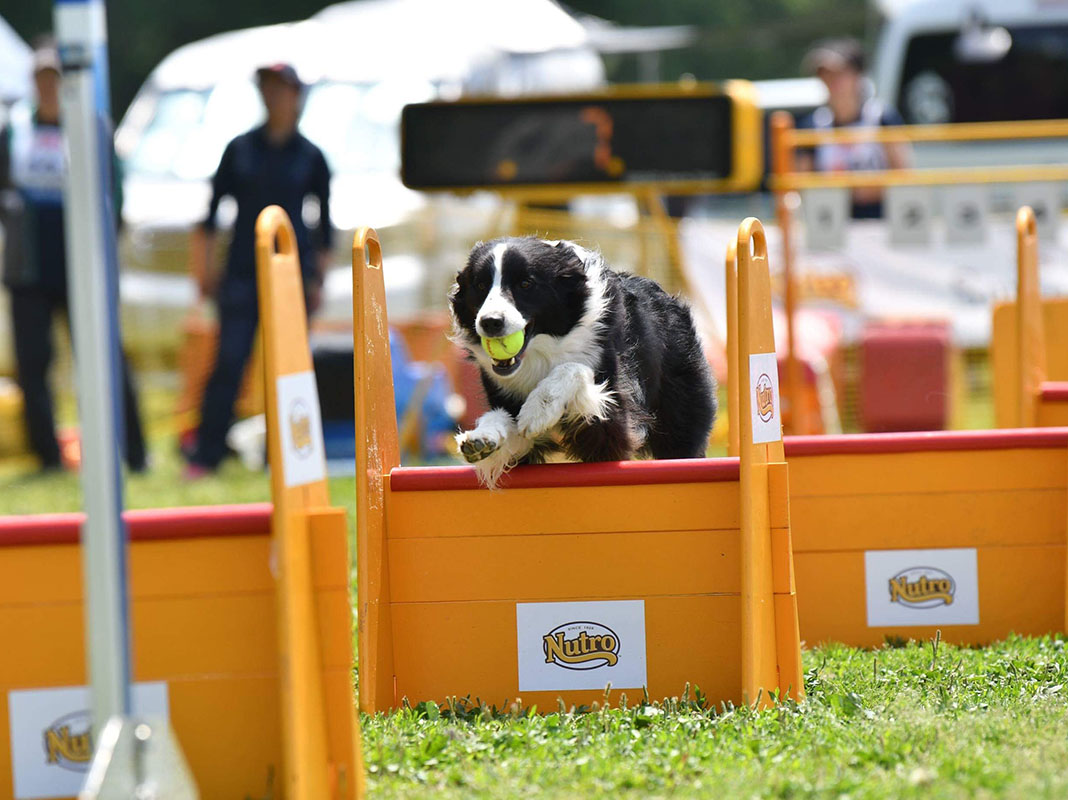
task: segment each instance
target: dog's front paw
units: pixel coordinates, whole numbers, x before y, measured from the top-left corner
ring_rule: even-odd
[[[483,460],[498,450],[500,446],[500,442],[497,438],[487,434],[481,434],[476,430],[461,433],[457,435],[456,440],[462,457],[469,463],[473,464]]]
[[[519,434],[526,438],[531,439],[547,433],[560,422],[566,407],[566,399],[562,394],[552,391],[544,384],[540,384],[527,398],[520,410],[516,421]]]

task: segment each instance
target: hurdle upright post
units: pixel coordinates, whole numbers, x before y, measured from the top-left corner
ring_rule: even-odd
[[[728,396],[728,455],[734,457],[739,456],[739,430],[742,423],[739,416],[740,397],[738,388],[735,384],[739,377],[738,331],[738,284],[737,261],[737,241],[731,240],[727,246],[725,262],[726,306],[726,341]]]
[[[1016,219],[1017,249],[1017,283],[1018,289],[1016,318],[1017,374],[1018,407],[1016,423],[1018,427],[1034,427],[1036,423],[1038,397],[1041,385],[1046,378],[1046,358],[1044,328],[1038,260],[1037,226],[1034,211],[1027,205],[1019,209]]]
[[[737,377],[731,390],[738,393],[742,542],[742,664],[743,696],[747,702],[765,706],[771,702],[768,692],[774,687],[798,700],[803,694],[792,560],[782,581],[785,591],[777,593],[773,564],[776,536],[780,547],[790,548],[788,509],[772,509],[772,496],[787,497],[788,491],[771,492],[773,486],[786,487],[788,480],[781,430],[771,299],[771,287],[765,231],[758,219],[748,218],[740,225],[736,245],[737,281]],[[773,530],[772,517],[786,517],[785,528]]]
[[[396,417],[381,248],[377,232],[365,226],[355,233],[352,252],[353,274],[354,356],[356,434],[356,473],[358,548],[358,577],[359,683],[360,708],[365,711],[394,706],[392,623],[390,617],[390,597],[387,559],[384,481],[393,467],[400,465],[398,433]]]
[[[286,213],[276,205],[262,210],[256,225],[257,280],[266,382],[266,409],[268,424],[268,453],[271,469],[273,547],[276,569],[283,752],[283,796],[303,800],[333,797],[351,799],[363,795],[363,775],[358,722],[353,694],[350,624],[343,633],[350,659],[324,673],[324,648],[339,649],[326,630],[313,577],[315,563],[337,558],[341,549],[347,573],[347,551],[338,544],[348,540],[345,511],[329,505],[319,403],[309,347],[303,286],[294,230]]]

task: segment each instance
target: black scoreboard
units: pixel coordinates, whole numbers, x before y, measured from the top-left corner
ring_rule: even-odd
[[[407,105],[402,112],[402,180],[408,188],[430,190],[514,190],[556,188],[562,192],[617,191],[648,185],[669,192],[740,191],[757,187],[762,173],[762,123],[750,83],[732,82],[725,91],[712,85],[637,87],[611,90],[601,93],[515,99],[482,99]]]

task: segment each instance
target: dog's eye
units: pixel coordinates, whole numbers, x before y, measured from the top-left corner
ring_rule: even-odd
[[[532,288],[533,282],[528,278],[526,278],[521,281],[519,285],[521,289],[526,290]]]
[[[477,284],[477,288],[481,291],[484,291],[488,289],[488,281],[484,280],[480,280]]]

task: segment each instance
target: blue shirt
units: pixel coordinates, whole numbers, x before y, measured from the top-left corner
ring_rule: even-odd
[[[317,273],[315,249],[330,249],[333,241],[329,210],[330,172],[322,151],[297,131],[282,145],[274,145],[267,139],[265,126],[261,126],[233,139],[225,150],[212,183],[212,196],[204,228],[209,231],[215,231],[217,209],[222,196],[231,196],[237,201],[237,214],[226,266],[226,279],[255,279],[255,223],[261,210],[270,205],[278,205],[286,211],[294,228],[303,274],[309,276]],[[308,196],[316,197],[320,205],[318,229],[314,238],[304,222],[303,205]]]

